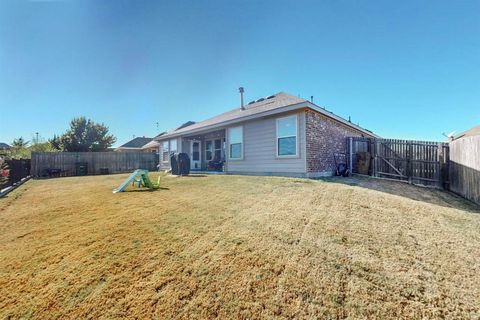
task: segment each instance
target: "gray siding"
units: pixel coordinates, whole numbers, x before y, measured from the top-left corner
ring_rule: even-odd
[[[243,147],[244,149],[243,160],[227,160],[227,171],[231,173],[306,173],[305,142],[305,112],[297,112],[298,118],[298,157],[294,158],[278,158],[276,155],[276,119],[290,114],[287,114],[250,121],[243,123]],[[228,136],[227,138],[227,150],[228,148]]]

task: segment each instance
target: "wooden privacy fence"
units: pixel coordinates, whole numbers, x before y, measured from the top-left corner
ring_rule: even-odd
[[[31,161],[30,159],[13,159],[9,160],[5,160],[8,166],[8,181],[4,184],[0,184],[0,189],[10,186],[20,181],[24,178],[28,177],[30,175]]]
[[[31,162],[31,176],[36,177],[48,176],[50,172],[58,172],[58,175],[67,176],[79,175],[79,166],[86,171],[81,173],[91,175],[110,173],[119,173],[130,172],[137,169],[157,170],[158,157],[155,153],[139,152],[33,152]]]
[[[350,166],[353,173],[367,174],[373,176],[395,179],[408,182],[414,184],[419,184],[443,188],[447,188],[448,180],[448,174],[449,148],[447,143],[391,139],[378,139],[372,138],[350,137],[348,140],[348,157],[350,161]]]
[[[471,136],[458,139],[450,142],[450,165],[449,169],[450,183],[450,190],[468,199],[480,204],[480,136]]]

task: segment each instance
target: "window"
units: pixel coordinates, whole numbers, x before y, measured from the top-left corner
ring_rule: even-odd
[[[211,140],[210,141],[206,141],[205,146],[205,157],[207,161],[208,161],[212,160],[213,148],[213,144]]]
[[[200,147],[200,143],[198,141],[194,141],[193,143],[192,141],[192,161],[199,161],[200,159],[200,151],[201,153]],[[197,168],[196,165],[195,163],[195,168]]]
[[[243,155],[243,127],[239,127],[229,128],[229,158],[232,159],[242,159]]]
[[[214,160],[219,161],[223,160],[222,159],[222,143],[221,139],[218,139],[214,141]]]
[[[171,141],[170,139],[170,153],[174,153],[177,152],[177,141],[176,139],[172,139]]]
[[[221,161],[223,156],[222,153],[222,140],[220,139],[216,139],[214,140],[207,140],[205,143],[205,157],[207,161],[211,161],[212,160],[217,161]]]
[[[167,162],[169,159],[169,142],[167,141],[163,141],[161,147],[162,145],[162,161]]]
[[[277,119],[277,156],[281,157],[284,156],[297,156],[297,116],[295,115]]]

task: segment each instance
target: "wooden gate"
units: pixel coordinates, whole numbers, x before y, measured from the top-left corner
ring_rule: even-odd
[[[351,169],[353,173],[359,173],[368,174],[372,176],[395,179],[414,184],[419,184],[444,188],[448,182],[448,144],[437,142],[405,140],[391,139],[377,139],[353,137],[349,138],[349,149],[351,165]]]

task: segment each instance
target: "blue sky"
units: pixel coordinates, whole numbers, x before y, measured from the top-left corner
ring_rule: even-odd
[[[174,127],[188,120],[201,120],[236,107],[239,103],[238,86],[244,86],[247,101],[282,91],[307,98],[313,95],[316,103],[385,137],[430,140],[443,140],[442,132],[462,131],[480,123],[480,1],[198,1],[72,1],[16,1],[0,0],[0,141],[10,142],[20,135],[30,140],[36,131],[46,139],[66,131],[70,118],[83,115],[108,125],[120,144],[136,136],[153,136],[159,131]]]

